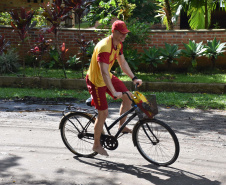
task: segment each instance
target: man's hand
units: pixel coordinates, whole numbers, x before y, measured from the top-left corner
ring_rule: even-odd
[[[113,94],[114,98],[118,99],[122,98],[122,92],[116,92]]]
[[[132,82],[136,85],[137,83],[139,88],[142,84],[142,80],[140,79],[136,79]]]

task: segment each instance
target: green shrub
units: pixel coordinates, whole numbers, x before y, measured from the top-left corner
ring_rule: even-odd
[[[153,69],[156,68],[157,68],[158,64],[162,64],[163,63],[161,54],[160,49],[161,48],[156,48],[154,45],[152,48],[151,46],[148,50],[144,49],[144,52],[142,58],[144,63],[145,63],[146,65],[147,63],[151,70],[150,71],[150,72],[155,70]]]
[[[14,50],[16,49],[10,49],[6,52],[8,53],[3,53],[0,57],[0,74],[9,73],[9,72],[13,72],[13,73],[17,71],[19,67],[19,62],[18,64],[19,57],[18,53]]]

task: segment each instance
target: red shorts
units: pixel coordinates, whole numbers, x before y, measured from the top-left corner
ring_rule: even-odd
[[[108,106],[106,96],[106,91],[113,99],[114,97],[110,91],[107,87],[107,86],[100,87],[96,87],[93,83],[89,81],[88,76],[86,76],[86,81],[89,92],[91,94],[94,101],[95,107],[98,110],[104,110],[108,108]],[[124,92],[128,91],[128,90],[124,83],[115,76],[113,75],[111,80],[114,87],[117,92]]]

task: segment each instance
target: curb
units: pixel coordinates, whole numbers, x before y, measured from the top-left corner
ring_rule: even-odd
[[[22,88],[26,87],[31,88],[42,88],[47,89],[51,88],[68,89],[76,89],[87,90],[85,79],[61,79],[53,78],[31,77],[7,77],[1,76],[0,79],[0,87],[9,87]],[[226,84],[221,84],[195,83],[186,83],[166,82],[143,82],[143,84],[139,89],[142,91],[157,91],[164,92],[162,91],[171,92],[194,93],[205,93],[222,94],[226,94]],[[134,86],[132,82],[130,81],[124,81],[124,82],[128,89],[132,91],[134,90]]]

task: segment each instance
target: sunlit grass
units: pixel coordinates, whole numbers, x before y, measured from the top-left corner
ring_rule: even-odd
[[[165,107],[187,108],[211,109],[226,110],[226,94],[221,95],[211,94],[189,93],[167,92],[143,92],[146,96],[150,94],[156,94],[157,100],[158,105],[167,106]],[[0,99],[8,99],[23,98],[28,96],[41,98],[45,99],[52,98],[74,98],[80,102],[85,102],[86,99],[90,97],[89,91],[83,90],[71,90],[49,89],[45,89],[15,88],[0,88]],[[108,102],[116,102],[109,96],[107,96]],[[121,100],[117,100],[118,103]]]
[[[226,75],[225,73],[217,74],[212,74],[194,73],[195,74],[189,73],[182,73],[184,74],[176,73],[161,73],[151,74],[141,73],[137,73],[136,76],[140,78],[144,81],[153,82],[171,82],[190,83],[226,83]],[[122,80],[126,81],[130,81],[130,78],[127,76],[120,76],[119,78]]]
[[[213,74],[209,73],[167,73],[169,72],[161,73],[139,73],[141,72],[136,73],[136,76],[147,82],[166,82],[197,83],[226,83],[226,73],[223,71],[216,71],[218,72],[213,72]],[[41,69],[39,76],[47,78],[65,78],[64,74],[62,69]],[[81,79],[82,75],[81,71],[69,70],[70,69],[66,70],[67,78],[70,79]],[[35,72],[33,68],[27,68],[25,73],[27,77],[32,77],[37,76],[37,71]],[[131,81],[131,79],[126,75],[115,75],[120,79],[124,81]],[[23,70],[21,67],[19,71],[17,74],[19,75],[23,75]],[[84,78],[87,72],[87,71],[86,67],[84,70],[84,74],[83,78]],[[6,74],[6,76],[17,76],[14,74]]]

